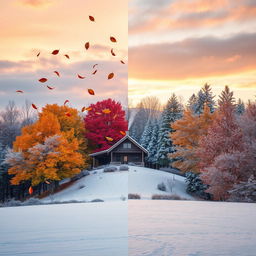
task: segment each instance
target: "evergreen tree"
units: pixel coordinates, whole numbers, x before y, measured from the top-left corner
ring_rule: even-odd
[[[141,139],[140,144],[146,149],[148,149],[148,146],[151,139],[153,128],[152,121],[149,119],[146,125],[143,133]]]
[[[158,121],[156,118],[153,122],[152,126],[153,126],[151,138],[149,143],[147,149],[149,153],[147,159],[147,161],[153,164],[156,164],[157,160],[157,144],[158,140],[159,126]]]
[[[191,97],[189,98],[187,106],[192,112],[193,113],[197,112],[196,111],[196,109],[197,101],[198,101],[197,96],[193,93]]]
[[[238,115],[242,115],[245,111],[245,106],[242,100],[241,101],[240,97],[236,105],[235,113]]]
[[[162,114],[161,119],[159,133],[158,142],[157,157],[157,161],[160,165],[164,166],[168,166],[171,161],[172,163],[173,159],[169,159],[168,154],[171,153],[175,152],[175,147],[172,142],[170,138],[170,134],[174,132],[174,131],[171,126],[174,122],[182,117],[183,108],[181,104],[179,103],[177,98],[175,94],[173,94],[169,100]]]

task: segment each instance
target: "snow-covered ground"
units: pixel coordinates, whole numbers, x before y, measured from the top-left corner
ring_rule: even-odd
[[[186,193],[186,188],[185,179],[180,176],[157,170],[141,167],[129,166],[129,171],[117,171],[113,173],[104,173],[102,168],[91,172],[89,176],[83,177],[68,188],[62,191],[44,199],[45,202],[50,201],[66,201],[70,200],[89,201],[96,199],[101,199],[105,201],[119,201],[127,198],[128,193],[135,193],[140,195],[142,199],[150,199],[153,194],[175,194],[187,199],[194,199]],[[162,182],[165,183],[168,190],[164,192],[157,189],[157,185]],[[167,185],[172,183],[172,188]]]
[[[119,202],[97,203],[82,203],[70,204],[50,205],[30,206],[16,207],[0,208],[0,255],[5,256],[14,256],[18,255],[26,256],[30,255],[37,256],[112,256],[116,255],[121,256],[128,256],[128,229],[127,202]]]
[[[132,200],[128,202],[129,220],[129,256],[228,256],[256,256],[256,204],[192,201],[152,201],[146,200],[140,201]]]

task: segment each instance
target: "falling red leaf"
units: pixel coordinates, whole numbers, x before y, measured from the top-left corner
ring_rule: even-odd
[[[114,77],[114,73],[111,73],[108,75],[108,79],[112,79]]]
[[[57,55],[59,52],[59,50],[56,50],[52,51],[53,56],[54,55]]]
[[[68,112],[66,112],[65,115],[69,117],[71,117],[71,114]]]
[[[85,77],[78,74],[77,73],[78,78],[82,79],[86,78]]]
[[[87,107],[85,110],[89,111],[93,109],[91,107]]]
[[[116,42],[117,42],[116,38],[112,36],[110,37],[110,41],[115,43]]]
[[[36,105],[32,103],[31,105],[34,109],[38,110],[37,106]]]
[[[112,56],[116,56],[116,55],[113,50],[113,49],[112,47],[111,52]]]
[[[68,59],[70,59],[69,55],[65,54],[64,56]]]
[[[95,75],[97,71],[96,69],[92,74]]]
[[[60,73],[58,71],[54,71],[55,74],[59,77],[60,77]]]
[[[100,115],[101,115],[103,114],[99,112],[95,112],[95,114]]]
[[[122,60],[119,61],[123,64],[124,64],[126,63]]]
[[[97,65],[99,64],[94,64],[93,66],[93,70]]]
[[[32,195],[33,193],[33,188],[30,186],[28,190],[29,194]]]
[[[65,100],[64,105],[66,105],[66,103],[70,102],[68,101],[70,100]]]
[[[21,90],[18,90],[15,92],[20,93],[25,93]]]
[[[120,131],[120,134],[124,136],[126,135],[126,132],[122,131]]]
[[[113,117],[113,119],[116,119],[117,115],[116,113]]]
[[[105,138],[109,141],[113,141],[113,138],[109,137],[106,136]]]
[[[88,42],[86,42],[85,45],[86,50],[88,50],[90,46],[90,43]]]
[[[37,57],[39,57],[40,53],[41,52],[38,52]]]
[[[39,82],[44,83],[49,79],[46,78],[42,78],[38,80]]]
[[[90,21],[95,22],[95,18],[93,16],[89,16]]]
[[[53,87],[47,86],[48,89],[53,90],[55,88]]]
[[[81,112],[84,112],[86,109],[86,107],[82,107]]]
[[[111,110],[107,108],[108,109],[103,109],[102,112],[106,114],[110,114],[111,112]]]
[[[95,93],[93,89],[88,89],[88,93],[91,95],[95,95]]]

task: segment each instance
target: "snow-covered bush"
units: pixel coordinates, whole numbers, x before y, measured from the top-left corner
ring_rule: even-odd
[[[207,185],[203,184],[202,180],[201,180],[199,175],[192,172],[188,172],[185,174],[187,186],[187,192],[202,198],[205,199],[209,200],[211,197],[211,195],[210,194],[205,192],[205,191],[208,187]]]
[[[162,182],[157,185],[157,189],[161,191],[166,191],[167,189],[166,188],[166,184],[165,186],[164,182]]]
[[[126,165],[122,165],[119,167],[119,171],[128,171],[129,169],[130,168]]]
[[[93,199],[95,200],[91,200],[91,202],[104,202],[104,200],[100,199]]]
[[[117,167],[113,166],[107,166],[109,167],[105,167],[103,171],[104,172],[114,172],[118,170]]]
[[[155,194],[153,195],[152,195],[151,199],[154,200],[188,200],[185,198],[183,198],[178,195],[175,194],[171,195],[165,195]]]
[[[130,193],[132,194],[128,194],[128,199],[141,199],[141,196],[138,194],[134,194]]]

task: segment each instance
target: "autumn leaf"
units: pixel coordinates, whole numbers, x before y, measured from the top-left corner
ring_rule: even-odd
[[[120,134],[124,136],[126,135],[126,132],[122,131],[120,131]]]
[[[114,73],[111,73],[108,75],[108,79],[112,79],[114,77]]]
[[[111,112],[111,110],[107,108],[108,109],[103,109],[102,112],[106,114],[112,113]]]
[[[95,93],[93,89],[88,89],[88,93],[91,95],[95,95]]]
[[[116,37],[111,36],[110,39],[110,41],[116,43],[118,41],[114,38]]]
[[[90,21],[95,22],[95,18],[93,16],[89,16]]]
[[[60,77],[60,73],[58,71],[54,71],[55,74],[59,77]]]
[[[99,64],[94,64],[93,66],[93,70],[97,65]]]
[[[71,114],[68,112],[66,112],[65,115],[69,117],[71,117]]]
[[[106,136],[105,138],[109,141],[113,141],[113,138],[109,137]]]
[[[116,113],[113,117],[113,119],[116,119],[117,115]]]
[[[40,53],[41,52],[38,52],[37,57],[39,57]]]
[[[91,43],[87,42],[85,44],[85,49],[88,50],[90,46],[90,44]]]
[[[59,53],[59,50],[54,50],[54,52],[53,50],[51,54],[56,55]]]
[[[44,83],[49,79],[46,78],[42,78],[38,80],[39,82]]]
[[[97,71],[96,69],[92,74],[95,75]]]
[[[33,188],[30,186],[28,191],[31,196],[33,193]]]
[[[112,47],[111,52],[112,56],[116,56],[116,55],[113,50],[113,49]]]
[[[123,64],[124,64],[126,63],[122,60],[119,61]]]
[[[47,86],[48,89],[53,90],[55,88],[53,87]]]
[[[63,55],[68,59],[70,59],[69,55],[67,54]]]
[[[25,93],[21,90],[16,90],[17,93]]]
[[[51,184],[49,181],[45,180],[45,183],[49,185],[50,184]]]
[[[70,100],[65,100],[64,105],[66,105],[69,101]]]
[[[82,107],[81,112],[84,112],[86,109],[86,107]]]
[[[36,105],[32,103],[31,105],[34,109],[38,110],[37,106]]]
[[[78,74],[77,73],[78,78],[82,79],[86,78],[85,77]]]
[[[89,111],[93,109],[91,107],[87,107],[86,110]]]
[[[101,115],[103,114],[99,112],[95,112],[95,114],[100,115]]]

